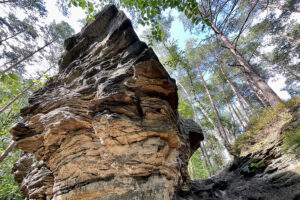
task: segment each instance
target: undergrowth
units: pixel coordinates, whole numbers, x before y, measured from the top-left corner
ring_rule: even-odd
[[[293,153],[297,154],[297,149],[300,148],[300,126],[299,126],[295,128],[284,132],[282,137],[283,139],[284,144],[283,145],[283,152],[286,153]]]
[[[235,143],[232,145],[231,152],[234,155],[238,154],[238,153],[243,147],[254,144],[255,142],[255,137],[266,127],[271,125],[277,121],[280,120],[284,120],[286,119],[282,119],[279,115],[283,111],[287,109],[292,109],[296,104],[300,102],[300,98],[294,98],[286,102],[281,103],[276,109],[272,108],[268,108],[263,110],[259,115],[259,117],[254,116],[248,124],[247,128],[245,133],[236,139]],[[300,129],[296,129],[299,130],[295,132],[293,131],[290,132],[284,135],[288,135],[284,140],[286,148],[288,148],[291,146],[295,145],[295,141],[296,142],[300,143]]]

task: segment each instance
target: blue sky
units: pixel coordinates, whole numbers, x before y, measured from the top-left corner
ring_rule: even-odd
[[[71,14],[67,17],[63,16],[61,12],[58,9],[56,5],[56,1],[46,1],[46,5],[48,12],[48,14],[47,21],[51,22],[55,20],[57,22],[63,20],[67,22],[72,26],[76,33],[79,32],[82,26],[79,20],[87,18],[84,12],[81,8],[77,8],[73,7],[69,10]],[[177,12],[173,12],[172,14],[174,18],[174,20],[172,23],[171,29],[170,31],[172,39],[173,39],[177,40],[180,48],[184,49],[185,47],[186,40],[192,36],[189,32],[184,30],[184,27],[182,23],[178,17],[178,13]],[[139,25],[137,30],[136,31],[139,36],[142,34],[144,28]],[[128,16],[129,18],[129,14],[127,14]]]
[[[84,12],[81,8],[77,8],[73,7],[69,10],[71,14],[67,17],[63,16],[61,12],[58,9],[56,5],[56,1],[55,1],[50,0],[46,1],[46,6],[48,11],[48,15],[47,20],[49,23],[53,21],[59,22],[59,21],[63,20],[67,22],[72,26],[76,33],[80,31],[82,24],[78,21],[86,18],[86,16]],[[172,22],[171,31],[170,29],[171,37],[171,38],[177,40],[178,44],[181,49],[185,49],[186,40],[192,37],[201,37],[201,35],[196,36],[189,33],[189,31],[185,31],[182,23],[178,17],[178,12],[174,11],[173,10],[172,15],[174,17],[174,21]],[[268,83],[276,92],[279,95],[284,99],[290,98],[289,97],[289,95],[285,92],[281,91],[281,89],[285,87],[284,80],[283,78],[278,75],[277,77],[272,80],[269,80]],[[139,25],[137,30],[135,30],[140,37],[141,35],[145,29],[146,28]],[[265,13],[267,12],[263,13],[261,14],[267,14]],[[129,14],[126,15],[129,17]]]

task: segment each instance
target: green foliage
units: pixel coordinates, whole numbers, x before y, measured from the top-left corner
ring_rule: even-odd
[[[199,11],[199,3],[195,0],[150,0],[146,1],[126,0],[121,0],[119,1],[114,1],[117,5],[122,6],[129,9],[135,11],[133,12],[139,13],[139,18],[138,23],[144,26],[147,25],[151,25],[151,31],[153,39],[158,41],[162,41],[163,37],[163,31],[159,25],[159,21],[164,17],[162,12],[168,9],[177,9],[181,13],[185,15],[187,19],[191,20],[196,26],[202,21],[202,27],[206,26],[212,26],[210,15],[208,14],[202,16],[201,11]],[[92,3],[90,1],[82,0],[65,0],[68,4],[69,7],[73,6],[77,7],[81,7],[82,9],[86,11],[88,21],[90,18],[94,19],[93,14],[95,10]],[[102,0],[101,2],[111,3],[111,0]]]
[[[200,153],[201,152],[197,150],[192,156],[190,159],[188,167],[190,175],[192,180],[198,179],[202,178],[201,179],[207,178],[209,177],[209,173],[207,168],[206,167],[205,163],[201,157],[203,155]]]
[[[2,83],[3,84],[8,84],[10,79],[13,81],[18,81],[19,79],[19,78],[16,74],[12,73],[7,74],[9,75],[6,74],[2,74],[4,73],[0,72],[0,80]]]
[[[67,4],[69,8],[73,5],[73,6],[77,7],[81,7],[81,8],[86,11],[85,12],[87,16],[86,21],[89,21],[90,19],[95,20],[94,15],[96,11],[95,8],[96,7],[96,8],[99,6],[97,6],[94,7],[93,3],[91,1],[83,0],[64,0]]]
[[[0,199],[12,199],[14,200],[23,199],[21,194],[19,193],[18,184],[14,180],[11,170],[13,164],[19,157],[19,150],[13,149],[5,159],[0,164]],[[0,135],[1,139],[0,144],[0,154],[3,153],[12,140],[12,136],[8,133],[11,126],[16,123],[20,120],[19,112],[20,108],[24,107],[27,103],[27,99],[30,94],[26,94],[10,106],[10,108],[0,115]],[[19,94],[30,82],[26,81],[18,81],[13,79],[9,79],[8,82],[0,84],[0,97],[1,95],[0,104],[1,109],[5,105],[6,105],[8,101]]]
[[[260,168],[266,166],[262,161],[260,161],[256,163],[256,162],[250,164],[250,167],[253,168]]]
[[[282,136],[284,144],[283,145],[283,151],[286,153],[292,153],[299,154],[299,152],[300,151],[296,150],[300,148],[300,128],[299,126],[290,130],[285,131]]]
[[[249,123],[248,124],[246,132],[242,135],[236,139],[235,143],[232,146],[232,153],[235,154],[242,148],[252,144],[255,142],[255,137],[259,134],[260,134],[263,129],[275,122],[279,120],[286,120],[285,116],[284,118],[279,116],[283,111],[287,112],[289,108],[290,109],[294,109],[292,108],[298,103],[300,99],[299,98],[295,98],[286,102],[282,102],[276,109],[272,108],[264,109],[261,114],[257,117],[253,117]],[[287,146],[291,146],[287,144],[293,144],[292,140],[294,140],[293,137],[295,137],[295,141],[298,141],[298,137],[297,130],[295,133],[287,134],[288,135],[293,135],[290,139],[286,139],[287,145]]]
[[[178,111],[181,115],[182,116],[184,117],[182,118],[189,119],[193,119],[194,117],[194,113],[193,109],[191,105],[183,101],[179,101],[178,110]]]
[[[14,178],[12,172],[11,174],[11,169],[14,163],[18,160],[19,156],[19,150],[13,150],[5,159],[5,160],[0,163],[0,199],[11,200],[22,200],[23,198],[19,191],[18,183],[14,181]],[[6,147],[6,145],[3,145],[3,143],[0,144],[0,150],[1,148],[0,154]]]
[[[244,175],[248,176],[252,176],[259,172],[261,172],[266,166],[266,164],[261,161],[257,162],[254,162],[249,165],[248,164],[243,167],[241,171]]]

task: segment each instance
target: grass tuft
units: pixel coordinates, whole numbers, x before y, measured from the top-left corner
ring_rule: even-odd
[[[290,130],[284,132],[282,137],[283,139],[284,144],[283,145],[283,152],[286,153],[290,153],[298,154],[299,152],[297,153],[297,150],[300,146],[300,126],[299,126],[294,129]]]
[[[286,118],[279,115],[286,110],[291,110],[300,102],[300,98],[294,98],[286,102],[281,103],[276,109],[272,108],[265,109],[260,113],[259,117],[253,117],[250,122],[249,122],[245,133],[236,139],[235,143],[232,145],[231,152],[234,156],[235,155],[239,154],[240,150],[247,146],[252,145],[255,143],[255,137],[261,133],[263,129],[267,127],[280,120],[286,120]],[[291,133],[287,134],[290,136],[284,138],[287,144],[286,147],[287,148],[296,144],[293,141],[300,143],[300,133],[296,132],[298,133]]]

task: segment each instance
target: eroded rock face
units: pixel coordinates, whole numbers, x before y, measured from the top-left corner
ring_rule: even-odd
[[[200,128],[190,122],[184,127],[184,121],[179,118],[177,111],[178,96],[175,81],[170,77],[157,58],[152,49],[138,39],[128,18],[114,6],[110,5],[105,7],[96,17],[95,21],[88,23],[81,32],[66,40],[65,45],[66,51],[59,62],[60,66],[59,74],[44,87],[35,92],[29,100],[30,105],[20,111],[25,120],[17,124],[10,131],[17,143],[17,147],[30,154],[21,157],[21,160],[30,159],[34,162],[41,162],[43,167],[39,167],[29,170],[25,170],[18,180],[21,184],[21,189],[26,197],[30,199],[53,199],[57,200],[72,199],[99,199],[103,200],[122,199],[163,200],[172,199],[176,190],[188,190],[190,181],[187,171],[188,160],[203,136]],[[16,177],[24,164],[20,161],[14,168]],[[33,184],[35,175],[39,179],[44,180],[38,186]],[[41,194],[33,196],[36,192]]]
[[[282,137],[286,130],[295,130],[299,128],[300,124],[300,100],[298,103],[290,109],[283,110],[276,118],[275,122],[267,126],[262,129],[259,138],[253,145],[245,146],[232,162],[223,171],[209,179],[203,180],[196,180],[192,182],[190,190],[186,191],[179,191],[174,200],[300,200],[300,144],[293,146],[293,153],[283,151],[283,142]]]
[[[33,154],[29,153],[22,153],[19,160],[14,164],[12,171],[14,175],[15,180],[20,183],[20,190],[23,195],[25,199],[45,199],[50,200],[53,196],[53,188],[54,178],[52,172],[48,168],[43,162],[42,160],[37,160]]]

